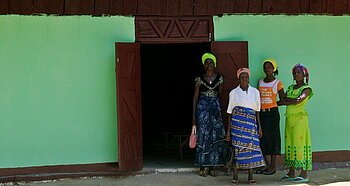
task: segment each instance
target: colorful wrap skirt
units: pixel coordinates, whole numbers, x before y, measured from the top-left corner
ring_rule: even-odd
[[[256,114],[253,109],[237,106],[233,110],[231,122],[231,140],[235,154],[234,158],[234,162],[237,168],[241,168],[246,169],[260,167],[265,166],[265,163],[260,146],[257,124],[256,123]]]
[[[197,134],[197,144],[195,160],[195,166],[223,166],[224,164],[225,136],[226,138],[223,122],[221,115],[221,110],[218,98],[204,95],[200,95],[197,103],[196,110]]]

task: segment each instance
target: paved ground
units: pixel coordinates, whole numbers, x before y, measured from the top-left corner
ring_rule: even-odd
[[[90,178],[68,179],[49,181],[26,183],[18,183],[20,184],[36,186],[78,186],[82,185],[87,186],[107,186],[112,185],[135,186],[146,185],[144,186],[172,185],[170,186],[179,185],[183,186],[186,185],[215,185],[219,186],[228,185],[232,185],[229,183],[231,176],[226,175],[224,171],[220,171],[218,177],[200,177],[195,172],[179,173],[160,173],[144,174],[133,176],[117,178],[96,177]],[[333,185],[350,185],[350,168],[332,168],[330,169],[326,169],[311,171],[310,174],[311,181],[307,184],[296,184],[289,182],[277,182],[278,178],[284,175],[287,171],[280,170],[274,175],[269,176],[263,175],[256,175],[254,177],[257,181],[257,185]],[[240,185],[248,185],[246,181],[247,179],[247,172],[240,172]]]

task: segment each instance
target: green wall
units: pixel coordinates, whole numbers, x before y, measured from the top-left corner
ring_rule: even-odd
[[[258,79],[265,77],[264,76],[261,63],[264,59],[272,57],[276,59],[279,65],[280,75],[277,77],[283,82],[286,87],[293,82],[291,72],[292,67],[299,61],[308,67],[310,72],[310,84],[313,88],[315,94],[308,104],[308,110],[310,118],[310,126],[312,138],[313,151],[350,150],[349,136],[350,126],[350,120],[348,119],[350,98],[348,94],[350,91],[350,79],[348,76],[350,65],[350,16],[315,16],[309,15],[293,16],[277,15],[273,16],[269,15],[230,15],[232,16],[214,17],[215,41],[248,41],[249,49],[249,66],[252,71],[251,84],[256,87]],[[281,114],[282,118],[281,125],[282,134],[284,134],[284,118],[285,108],[281,108]]]
[[[134,42],[134,19],[130,17],[50,16],[28,16],[2,15],[0,19],[0,160],[0,168],[52,165],[116,162],[118,158],[117,151],[114,56],[114,42]],[[251,84],[255,86],[259,78],[263,77],[261,61],[266,58],[273,57],[278,60],[280,73],[278,77],[286,86],[292,83],[291,69],[295,63],[302,62],[310,68],[310,84],[314,89],[315,96],[310,100],[308,107],[313,147],[314,151],[350,150],[348,135],[350,122],[346,116],[350,99],[347,94],[350,90],[350,81],[347,76],[350,59],[350,16],[317,16],[305,15],[301,16],[234,15],[214,18],[216,41],[249,41],[249,65],[252,71]],[[283,134],[284,118],[281,122]],[[281,108],[282,117],[285,109]]]
[[[115,53],[114,42],[134,42],[134,34],[133,17],[109,17],[73,16],[58,17],[54,16],[26,16],[4,15],[0,17],[0,168],[52,165],[117,162],[116,111],[115,80],[114,61]]]

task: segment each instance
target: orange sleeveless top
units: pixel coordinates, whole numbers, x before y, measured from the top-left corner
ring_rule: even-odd
[[[276,100],[277,94],[279,90],[283,89],[283,84],[277,79],[267,83],[263,81],[263,79],[259,81],[259,89],[261,101],[261,109],[266,109],[276,107],[278,106],[276,102]]]

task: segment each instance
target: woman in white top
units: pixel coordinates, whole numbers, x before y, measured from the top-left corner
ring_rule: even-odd
[[[259,137],[262,135],[258,114],[260,110],[260,98],[259,91],[255,88],[250,86],[249,83],[250,70],[247,68],[240,68],[237,72],[237,76],[241,84],[231,91],[229,95],[229,102],[227,111],[230,115],[229,119],[230,123],[227,134],[227,140],[232,142],[234,153],[233,178],[231,183],[238,184],[238,169],[248,169],[248,184],[255,184],[256,182],[253,178],[253,168],[265,166],[265,162],[260,147]]]

